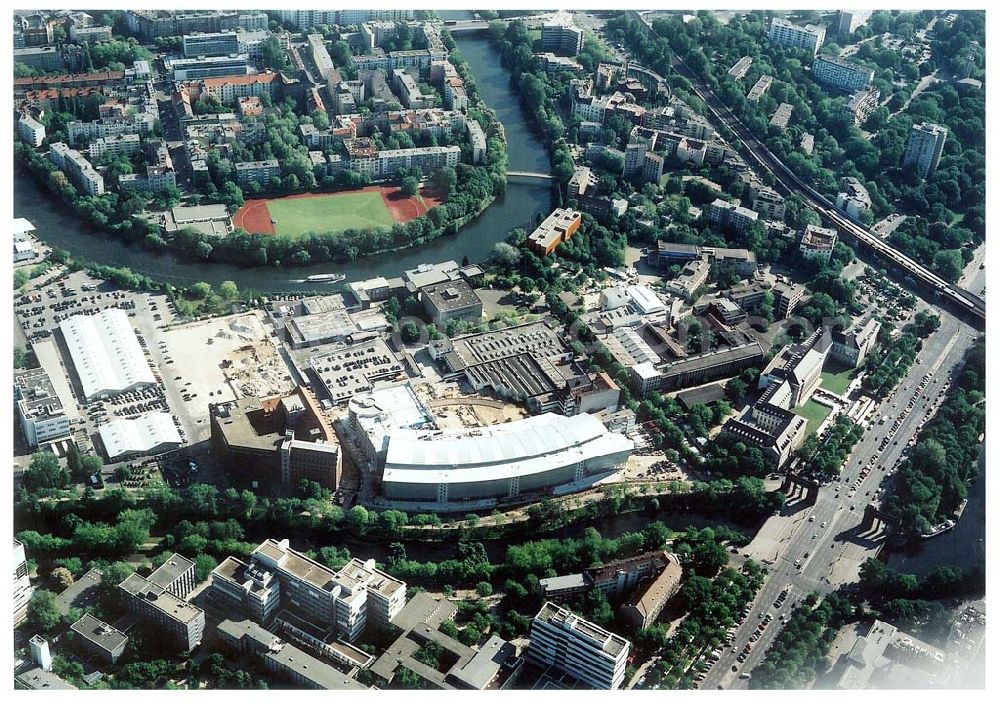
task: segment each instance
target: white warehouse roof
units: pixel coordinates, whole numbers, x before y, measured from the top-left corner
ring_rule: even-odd
[[[34,225],[27,219],[18,217],[13,220],[13,235],[22,235],[34,231],[35,229]]]
[[[627,287],[626,292],[643,314],[647,315],[664,311],[666,307],[653,290],[644,285],[635,285]]]
[[[433,430],[398,429],[390,434],[383,481],[399,483],[468,483],[528,476],[564,467],[590,459],[633,450],[633,442],[621,434],[609,432],[598,419],[586,413],[570,417],[552,413],[547,413],[512,422],[480,428]]]
[[[166,443],[180,444],[181,440],[177,429],[169,413],[163,412],[151,412],[133,420],[117,419],[101,426],[98,431],[109,458],[114,459],[126,454],[140,453],[148,451]]]
[[[112,307],[92,316],[77,315],[69,318],[60,325],[86,400],[96,397],[155,383],[155,379],[125,312]]]

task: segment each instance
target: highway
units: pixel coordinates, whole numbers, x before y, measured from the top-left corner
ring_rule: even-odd
[[[750,615],[702,683],[700,688],[743,688],[747,682],[737,679],[740,673],[749,672],[757,665],[781,627],[780,614],[788,615],[795,604],[811,592],[828,593],[840,585],[856,581],[859,567],[866,558],[876,555],[887,537],[884,526],[864,533],[858,533],[865,507],[878,490],[882,481],[895,467],[927,411],[936,409],[938,392],[946,388],[946,380],[953,366],[960,366],[963,356],[975,339],[977,332],[955,318],[944,315],[940,329],[927,338],[915,364],[896,390],[889,393],[871,417],[873,423],[856,446],[841,477],[846,480],[828,484],[820,489],[817,502],[811,506],[791,500],[783,515],[771,518],[747,549],[751,556],[768,563],[768,576],[751,609]],[[772,613],[774,617],[744,663],[739,664],[731,648],[741,651],[757,628],[760,612]],[[879,446],[928,372],[933,376],[882,452]],[[854,493],[850,488],[874,455],[875,466]],[[777,610],[772,605],[782,589],[790,583],[792,587],[784,604]],[[884,415],[890,418],[884,425],[877,424]],[[770,542],[761,535],[774,537]]]
[[[977,295],[948,282],[894,248],[874,233],[835,210],[829,200],[801,180],[762,143],[755,137],[705,83],[675,55],[673,62],[675,70],[689,80],[695,93],[703,100],[717,123],[727,126],[736,137],[737,146],[750,163],[772,174],[780,191],[799,195],[804,203],[839,230],[853,236],[857,242],[911,276],[915,281],[939,293],[943,301],[953,304],[981,329],[985,328],[985,301]]]

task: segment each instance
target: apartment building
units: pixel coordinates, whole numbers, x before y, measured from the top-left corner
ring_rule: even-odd
[[[374,177],[379,178],[390,178],[403,168],[418,168],[423,174],[427,174],[442,166],[455,167],[458,163],[462,151],[457,145],[445,146],[438,146],[393,150],[382,150],[377,153]]]
[[[784,19],[775,17],[771,22],[768,32],[769,41],[776,44],[810,51],[815,56],[825,39],[826,31],[824,27],[809,24],[802,26],[796,25]]]
[[[624,673],[631,645],[629,641],[550,602],[546,602],[532,621],[529,644],[526,659],[542,667],[555,667],[596,689],[612,690],[619,688],[624,680]]]
[[[761,75],[747,94],[747,100],[754,103],[757,103],[769,89],[773,82],[773,77],[769,75]]]
[[[480,164],[485,162],[487,154],[487,141],[485,133],[478,121],[471,119],[466,122],[466,127],[472,150],[471,160],[473,164]]]
[[[841,37],[846,37],[853,33],[857,28],[867,23],[873,13],[873,10],[839,10],[836,23],[836,32]]]
[[[783,220],[785,215],[785,199],[776,191],[768,187],[757,189],[753,197],[752,210],[757,213],[766,220]]]
[[[545,23],[542,27],[542,51],[565,56],[577,56],[583,48],[584,38],[584,31],[560,20]]]
[[[375,21],[402,22],[413,20],[415,12],[411,9],[383,9],[317,10],[278,10],[274,12],[281,23],[299,29],[306,29],[324,24],[343,26]]]
[[[250,56],[244,52],[221,56],[198,56],[190,58],[180,58],[164,60],[165,68],[172,73],[173,81],[184,81],[218,77],[241,76],[250,75],[253,71],[250,65]]]
[[[28,606],[33,590],[30,582],[24,547],[20,540],[14,539],[14,568],[13,581],[14,585],[13,596],[13,623],[16,628],[26,620]]]
[[[14,49],[14,62],[26,65],[33,68],[48,72],[55,71],[62,71],[67,68],[63,53],[55,46],[39,46]]]
[[[730,77],[737,80],[742,79],[746,74],[752,64],[752,58],[748,56],[744,56],[737,61],[729,70],[726,74]]]
[[[745,233],[750,224],[758,221],[758,212],[742,206],[738,206],[720,199],[715,199],[709,207],[706,216],[709,221],[725,228],[729,228],[738,233]]]
[[[89,144],[88,152],[91,159],[98,160],[108,155],[117,157],[122,156],[132,157],[140,151],[140,138],[138,134],[130,133],[126,134],[104,137],[94,140]]]
[[[903,167],[915,166],[917,171],[921,178],[925,178],[931,175],[936,169],[940,161],[948,134],[948,129],[943,126],[926,122],[913,125],[906,147],[903,158]]]
[[[557,248],[559,244],[568,240],[576,233],[582,222],[582,214],[577,210],[557,208],[537,226],[527,238],[529,247],[542,255],[549,255]]]
[[[828,86],[845,91],[856,91],[867,88],[871,83],[874,77],[874,69],[830,55],[819,55],[813,63],[812,70],[814,79]]]
[[[866,122],[872,113],[880,104],[880,91],[875,88],[869,87],[857,91],[851,97],[846,106],[846,110],[855,125],[860,125]]]
[[[769,123],[772,126],[783,128],[787,127],[793,114],[794,106],[786,103],[781,103],[772,116]]]
[[[74,186],[85,194],[91,196],[98,196],[105,193],[105,186],[104,179],[93,167],[90,162],[77,151],[60,142],[51,145],[49,155],[50,161],[63,172]]]
[[[859,221],[863,211],[870,210],[872,206],[871,197],[866,187],[857,179],[853,177],[843,177],[840,182],[840,187],[835,204],[837,209]]]
[[[386,628],[405,603],[406,584],[376,569],[374,560],[363,561],[354,558],[340,570],[335,571],[290,548],[288,540],[267,539],[250,554],[254,563],[274,573],[281,587],[281,602],[294,612],[301,614],[317,625],[335,628],[348,641],[356,640],[364,630],[369,620],[377,627]]]
[[[41,146],[45,139],[46,135],[46,127],[27,113],[22,113],[18,119],[17,128],[20,139],[31,146],[36,148]]]
[[[130,612],[162,629],[172,641],[186,651],[191,651],[202,641],[205,625],[205,615],[203,610],[183,599],[195,587],[195,576],[194,563],[175,553],[148,577],[143,577],[135,572],[119,584],[125,602]]]
[[[92,44],[112,40],[112,26],[91,26],[85,27],[74,24],[70,27],[69,34],[71,40],[77,43],[87,43]]]
[[[837,238],[837,230],[818,226],[810,224],[804,228],[800,242],[800,252],[803,257],[812,260],[820,260],[827,263],[832,255]]]
[[[266,186],[272,178],[276,177],[281,178],[281,169],[278,160],[273,159],[251,162],[241,162],[235,164],[237,178],[237,182],[241,189],[246,189],[250,184],[250,182],[255,182],[262,187]]]
[[[150,43],[158,37],[169,37],[180,36],[197,32],[213,33],[236,29],[240,24],[240,13],[231,10],[192,11],[148,10],[128,11],[125,19],[129,32],[143,41]]]

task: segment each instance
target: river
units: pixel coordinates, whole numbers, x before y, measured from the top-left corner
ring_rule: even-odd
[[[17,174],[14,180],[14,215],[28,219],[35,225],[38,237],[47,244],[104,264],[128,267],[136,272],[181,286],[203,281],[216,285],[230,279],[241,288],[262,292],[315,290],[325,285],[291,283],[290,279],[301,279],[313,274],[335,271],[344,273],[349,281],[381,276],[394,277],[421,264],[466,257],[473,263],[485,259],[495,244],[501,241],[512,228],[525,226],[551,208],[552,192],[547,182],[515,178],[509,182],[505,196],[497,200],[478,218],[452,236],[444,236],[430,243],[384,255],[376,255],[348,263],[323,263],[297,268],[243,268],[228,264],[183,262],[168,254],[151,252],[102,232],[82,229],[73,213],[64,208],[27,174]],[[460,33],[456,38],[459,49],[471,68],[484,101],[495,110],[505,127],[510,171],[546,172],[550,169],[548,154],[543,143],[532,130],[517,96],[510,87],[508,72],[501,67],[498,53],[481,34]]]
[[[955,528],[948,532],[920,543],[910,551],[894,551],[889,555],[888,566],[902,572],[923,576],[937,565],[948,564],[968,568],[986,558],[985,538],[986,520],[986,505],[985,446],[982,446],[979,458],[979,474],[977,479],[969,488],[967,505]]]

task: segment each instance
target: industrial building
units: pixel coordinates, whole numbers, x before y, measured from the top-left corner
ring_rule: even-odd
[[[311,392],[303,387],[290,394],[263,399],[249,398],[233,402],[217,403],[209,406],[212,449],[226,464],[240,473],[242,480],[255,488],[268,488],[279,483],[285,490],[297,488],[302,480],[313,481],[334,491],[339,484],[342,459],[336,435]]]
[[[156,455],[179,447],[182,443],[177,426],[168,412],[148,412],[134,419],[117,418],[99,427],[98,432],[107,459],[112,462],[143,455]]]
[[[41,367],[15,374],[15,397],[21,427],[28,445],[33,448],[68,437],[70,433],[70,420],[47,373]]]
[[[585,411],[595,411],[610,406],[617,406],[617,399],[604,399],[609,391],[598,385],[576,359],[573,352],[562,339],[557,329],[545,321],[537,321],[496,330],[431,341],[428,348],[431,358],[437,362],[445,379],[464,378],[476,392],[524,402],[531,411],[536,413],[554,411],[569,415]],[[615,387],[611,396],[618,395]]]
[[[125,311],[117,308],[109,308],[92,315],[74,315],[60,323],[60,329],[71,358],[75,374],[81,388],[83,400],[88,401],[156,384],[156,381]]]
[[[303,301],[303,315],[291,317],[285,322],[285,331],[287,339],[293,349],[309,348],[326,344],[340,342],[350,337],[359,330],[344,305],[342,297],[315,297]]]
[[[405,378],[403,367],[381,336],[373,333],[352,336],[348,345],[325,354],[307,359],[309,367],[318,380],[324,397],[334,404],[345,403],[356,395],[373,389],[377,383],[401,380]]]
[[[357,640],[370,621],[378,629],[386,629],[405,604],[406,584],[377,569],[373,559],[364,561],[354,558],[342,568],[335,571],[290,548],[288,540],[267,539],[251,553],[252,564],[274,573],[280,586],[281,604],[319,626],[333,628],[343,638],[350,641]]]
[[[568,417],[550,413],[481,428],[434,430],[397,429],[390,434],[382,480],[385,496],[393,500],[434,502],[438,503],[508,499],[529,493],[545,492],[564,484],[596,478],[623,466],[632,452],[633,442],[622,435],[609,432],[597,418],[587,414]]]
[[[460,320],[477,323],[483,314],[483,303],[477,293],[465,282],[461,280],[456,280],[422,287],[419,291],[419,298],[424,307],[426,313],[437,326],[444,326],[449,320]]]
[[[624,673],[631,645],[629,641],[548,601],[536,615],[532,621],[527,660],[542,667],[555,667],[595,689],[611,690],[619,688],[624,680]]]

